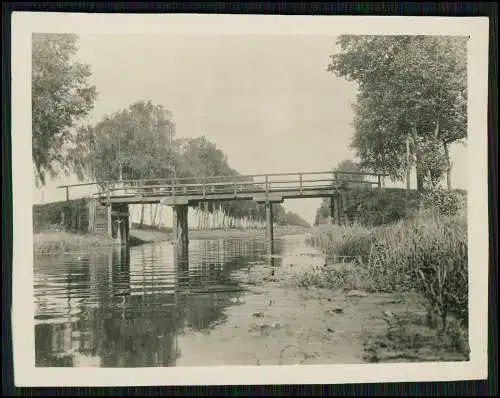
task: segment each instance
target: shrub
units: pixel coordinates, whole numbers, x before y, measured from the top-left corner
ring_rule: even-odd
[[[468,266],[467,233],[466,223],[461,218],[437,218],[431,226],[434,230],[431,234],[419,234],[420,241],[415,243],[414,256],[414,264],[416,277],[414,286],[424,295],[428,302],[430,315],[440,317],[443,330],[447,325],[447,317],[450,313],[454,315],[466,326],[468,325]]]
[[[461,194],[457,191],[452,191],[441,189],[434,189],[423,193],[420,197],[420,204],[423,209],[430,209],[440,215],[448,216],[452,216],[457,214],[460,208],[464,207],[465,203],[465,195]]]
[[[75,200],[56,202],[39,205],[33,205],[33,227],[35,233],[46,231],[63,230],[74,232],[86,232],[88,229],[88,204],[86,199],[75,199]]]
[[[297,286],[306,288],[312,286],[320,288],[341,289],[353,289],[370,290],[369,279],[366,274],[366,269],[361,268],[350,264],[342,264],[342,265],[333,269],[318,267],[300,274],[295,282]]]

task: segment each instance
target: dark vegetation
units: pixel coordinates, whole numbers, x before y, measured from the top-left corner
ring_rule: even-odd
[[[33,205],[33,223],[34,233],[39,233],[45,231],[64,231],[74,233],[84,233],[88,232],[88,214],[89,216],[88,201],[85,199],[76,199],[74,200],[48,203],[41,205]]]

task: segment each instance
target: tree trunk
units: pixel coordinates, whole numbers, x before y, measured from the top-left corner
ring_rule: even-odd
[[[443,146],[445,154],[446,164],[446,173],[447,189],[450,190],[452,189],[451,178],[451,169],[452,169],[450,156],[449,152],[449,148],[447,143],[443,141]]]
[[[418,192],[422,192],[424,189],[424,172],[422,169],[422,165],[420,164],[420,160],[418,155],[417,153],[416,162],[416,172],[417,186],[417,190]]]
[[[156,222],[157,218],[158,210],[159,205],[157,204],[155,205],[154,206],[153,219],[152,224],[156,226],[159,226],[159,221],[157,224]]]
[[[406,140],[406,185],[407,195],[409,195],[411,187],[410,179],[411,177],[411,172],[410,143],[410,139],[409,135],[407,135]]]
[[[140,217],[139,226],[142,227],[144,222],[144,204],[141,204],[141,210]]]

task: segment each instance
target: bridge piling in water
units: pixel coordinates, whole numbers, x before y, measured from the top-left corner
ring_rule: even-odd
[[[274,237],[273,230],[273,202],[266,202],[265,206],[266,210],[266,240],[270,242],[272,242]]]
[[[189,243],[188,230],[188,204],[184,205],[176,205],[172,206],[173,212],[173,226],[174,242],[179,243],[177,244],[185,245]]]
[[[335,198],[333,195],[330,199],[330,223],[333,225],[335,222],[335,207],[336,209],[335,202]]]
[[[116,243],[122,245],[127,245],[129,238],[129,208],[128,204],[118,203],[110,203],[107,207],[107,231],[108,237],[115,240]]]

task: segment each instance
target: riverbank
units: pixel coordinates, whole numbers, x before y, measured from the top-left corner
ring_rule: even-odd
[[[61,231],[45,231],[34,234],[34,253],[38,255],[56,253],[66,253],[92,250],[115,246],[115,241],[106,236],[93,234],[80,234]],[[166,228],[156,229],[149,227],[138,228],[137,226],[130,229],[129,246],[135,246],[147,243],[170,241],[174,238],[171,229]],[[189,231],[190,239],[223,239],[265,236],[265,231],[259,230],[253,230],[247,231],[234,229],[232,230],[195,230]],[[304,234],[308,230],[302,227],[288,226],[275,229],[275,237],[290,235]]]
[[[94,234],[81,234],[62,231],[45,231],[43,232],[35,233],[33,237],[33,250],[35,255],[41,255],[59,253],[81,252],[117,246],[114,240],[106,236]],[[131,235],[129,238],[129,246],[137,246],[148,242],[147,240],[143,240],[139,237]]]
[[[33,247],[34,254],[45,254],[65,252],[74,252],[114,246],[113,240],[105,236],[90,234],[79,234],[60,231],[45,231],[34,234]]]
[[[451,216],[441,216],[434,213],[422,213],[413,218],[375,228],[324,226],[316,229],[307,242],[320,249],[326,258],[326,266],[312,268],[300,274],[295,280],[296,286],[306,289],[326,289],[332,291],[361,291],[361,302],[367,303],[371,296],[374,300],[381,295],[387,295],[407,308],[402,312],[400,307],[383,305],[382,324],[386,328],[369,336],[364,342],[369,361],[432,360],[447,358],[458,360],[467,360],[469,356],[468,331],[467,254],[467,225],[465,216],[461,213]],[[346,261],[339,265],[338,260]]]
[[[324,266],[324,257],[315,250],[304,245],[291,237],[285,254],[275,266],[260,262],[236,271],[232,276],[245,291],[225,311],[224,320],[205,330],[184,329],[177,342],[182,355],[177,359],[176,366],[200,366],[200,361],[205,365],[257,365],[348,364],[378,362],[459,361],[465,360],[457,344],[458,338],[442,337],[436,334],[433,328],[425,324],[425,310],[417,293],[372,293],[348,288],[336,289],[307,285],[302,282],[307,274],[327,268],[331,270],[349,266],[346,264],[336,264]]]
[[[248,238],[253,237],[265,236],[265,231],[261,230],[217,229],[211,230],[189,230],[189,238],[198,240],[207,239],[226,239],[248,237]],[[154,242],[169,241],[173,239],[173,234],[171,228],[153,228],[148,226],[140,227],[134,225],[130,232],[130,236],[144,242]],[[310,231],[310,229],[297,226],[286,226],[284,227],[279,227],[274,229],[274,237],[278,237],[288,235],[293,235],[304,234]]]

